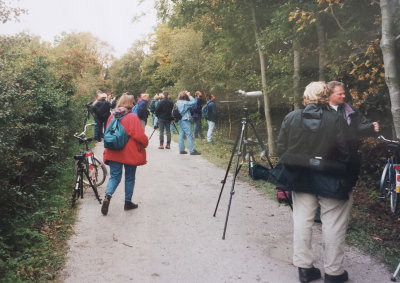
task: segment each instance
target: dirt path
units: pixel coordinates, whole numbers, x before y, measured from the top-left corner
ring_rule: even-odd
[[[150,141],[147,151],[148,164],[137,169],[133,201],[139,204],[139,208],[132,211],[123,211],[124,186],[122,181],[112,199],[108,216],[104,217],[100,211],[100,205],[89,191],[85,194],[85,198],[80,200],[78,220],[74,228],[75,233],[69,241],[69,251],[66,264],[61,274],[61,282],[242,282],[298,282],[297,269],[291,264],[292,244],[292,224],[290,208],[268,199],[260,192],[248,184],[238,181],[235,186],[236,192],[233,198],[226,239],[221,240],[230,190],[230,179],[226,185],[216,217],[212,217],[225,171],[215,166],[199,156],[179,155],[177,143],[173,143],[171,150],[158,150],[158,131]],[[390,272],[381,264],[347,246],[345,264],[350,276],[350,282],[390,282]],[[322,246],[318,224],[314,229],[317,240],[313,246],[317,255],[316,266],[322,268]],[[95,149],[96,156],[102,156],[102,144],[98,143]],[[105,190],[105,184],[98,189],[103,198]],[[149,136],[153,130],[149,127],[145,130]]]

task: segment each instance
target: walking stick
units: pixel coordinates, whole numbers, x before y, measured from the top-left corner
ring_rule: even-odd
[[[151,138],[158,127],[159,126],[154,126],[154,129],[148,140],[150,141]]]

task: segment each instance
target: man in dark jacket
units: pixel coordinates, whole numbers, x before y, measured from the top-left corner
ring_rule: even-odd
[[[100,142],[106,129],[106,123],[110,114],[111,104],[106,100],[107,96],[107,94],[103,93],[98,93],[97,95],[97,99],[96,103],[92,106],[92,111],[94,115],[95,122],[95,126],[94,139]]]
[[[170,129],[170,125],[172,121],[172,117],[171,115],[174,104],[173,103],[170,99],[169,95],[167,91],[164,91],[163,94],[164,98],[161,99],[157,106],[155,110],[155,115],[158,117],[160,133],[160,144],[159,149],[163,149],[164,147],[164,129],[166,130],[167,138],[167,143],[165,147],[166,149],[170,149],[171,137]]]
[[[345,120],[345,129],[350,152],[350,164],[349,168],[354,186],[358,177],[361,162],[357,153],[362,139],[369,136],[373,136],[374,134],[379,132],[379,126],[378,122],[370,122],[360,111],[349,104],[345,103],[345,87],[343,83],[336,81],[332,81],[327,84],[327,92],[329,105],[329,109],[333,112],[336,113]]]
[[[319,279],[321,275],[320,270],[313,266],[312,235],[312,228],[314,221],[314,216],[319,204],[321,208],[321,216],[324,247],[324,259],[325,283],[348,281],[348,275],[343,266],[345,237],[352,203],[352,187],[346,174],[349,153],[344,132],[344,124],[342,119],[335,113],[328,110],[327,99],[325,91],[325,82],[312,82],[306,88],[304,94],[304,101],[305,109],[293,111],[286,116],[283,122],[278,139],[277,149],[281,159],[277,166],[272,170],[269,180],[273,183],[292,191],[293,204],[294,242],[293,264],[298,267],[300,282],[308,282]]]
[[[138,102],[137,115],[139,118],[143,127],[144,129],[147,123],[148,116],[150,113],[147,106],[150,99],[149,94],[145,93],[141,95],[141,99]]]
[[[206,120],[207,118],[208,127],[207,136],[207,140],[210,144],[212,141],[213,133],[215,126],[215,125],[217,118],[217,111],[215,102],[215,96],[212,94],[211,93],[208,101],[206,105],[208,106],[208,114]]]

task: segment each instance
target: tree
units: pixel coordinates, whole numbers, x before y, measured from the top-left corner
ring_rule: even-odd
[[[18,21],[19,16],[22,14],[26,14],[28,11],[25,9],[15,7],[11,7],[7,6],[5,0],[0,0],[0,22],[4,23],[3,24],[10,20],[15,19],[13,20]]]
[[[394,18],[399,9],[399,3],[394,1],[385,0],[381,0],[380,4],[382,16],[382,32],[381,47],[383,55],[383,59],[385,68],[385,80],[389,90],[393,120],[394,127],[397,138],[400,138],[400,79],[397,67],[398,62],[396,56],[395,36],[393,28]]]

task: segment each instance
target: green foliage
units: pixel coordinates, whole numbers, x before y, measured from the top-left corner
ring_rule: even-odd
[[[55,66],[49,47],[46,43],[42,44],[37,38],[21,34],[16,36],[2,37],[0,43],[0,120],[0,193],[2,197],[0,201],[0,270],[0,276],[5,282],[42,281],[50,275],[45,272],[54,273],[62,262],[62,256],[54,251],[61,248],[66,234],[66,226],[61,225],[68,216],[66,187],[70,186],[72,178],[70,168],[64,161],[74,153],[75,143],[73,135],[81,126],[83,114],[82,100],[74,96],[75,85],[73,81],[60,79],[58,70]]]

